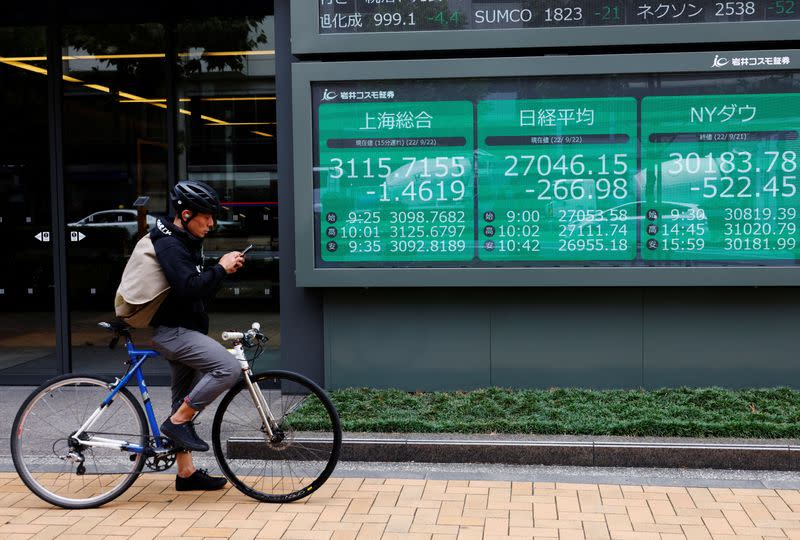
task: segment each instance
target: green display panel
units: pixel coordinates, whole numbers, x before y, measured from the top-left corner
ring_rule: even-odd
[[[592,99],[515,100],[484,100],[477,104],[478,132],[478,255],[483,261],[595,261],[632,260],[636,258],[637,220],[637,101],[632,98],[596,98]]]
[[[571,268],[796,267],[800,258],[798,156],[800,152],[800,76],[794,71],[775,72],[517,77],[325,82],[313,85],[313,174],[308,194],[313,193],[314,264],[317,268],[416,269]],[[788,55],[763,57],[786,66]]]
[[[474,255],[474,135],[473,104],[469,101],[416,101],[412,102],[331,103],[319,105],[319,147],[320,259],[326,262],[384,263],[388,261],[415,263],[428,261],[453,262],[472,260]]]
[[[642,176],[644,184],[641,209],[642,237],[641,255],[645,261],[723,261],[732,265],[796,259],[798,255],[798,208],[800,201],[797,158],[800,147],[797,130],[800,125],[800,94],[728,94],[658,97],[644,97],[642,101]]]

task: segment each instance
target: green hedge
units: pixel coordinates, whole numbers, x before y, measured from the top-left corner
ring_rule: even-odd
[[[800,438],[800,392],[787,388],[736,390],[716,388],[693,389],[683,388],[646,391],[598,391],[577,389],[523,390],[491,388],[465,392],[408,392],[397,390],[362,389],[335,390],[331,396],[340,414],[344,430],[358,432],[413,432],[553,434],[645,436],[784,438]],[[307,411],[306,420],[312,422],[313,411]],[[295,418],[293,424],[299,428],[303,422]]]

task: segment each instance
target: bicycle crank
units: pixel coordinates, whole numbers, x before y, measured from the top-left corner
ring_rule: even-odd
[[[168,450],[157,450],[154,438],[150,437],[148,444],[147,459],[144,461],[146,466],[153,471],[162,472],[167,470],[174,465],[176,458],[176,451],[172,446],[172,442],[162,436],[160,442],[160,446]],[[135,459],[135,455],[132,455],[132,460]]]

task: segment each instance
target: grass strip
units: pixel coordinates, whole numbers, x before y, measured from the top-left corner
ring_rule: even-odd
[[[500,433],[647,436],[774,438],[800,438],[800,392],[787,388],[732,390],[717,388],[678,388],[651,390],[618,390],[600,391],[580,389],[520,390],[489,388],[466,392],[413,392],[361,388],[332,391],[331,396],[339,412],[344,431],[363,432],[478,433],[483,434]],[[314,411],[307,410],[307,420],[313,423]],[[301,419],[295,419],[296,427],[301,425]]]

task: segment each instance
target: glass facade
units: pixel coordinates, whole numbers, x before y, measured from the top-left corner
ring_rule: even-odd
[[[0,113],[4,119],[5,129],[0,130],[0,236],[14,240],[3,254],[0,269],[0,375],[43,379],[56,374],[59,365],[55,352],[56,339],[54,309],[50,157],[48,118],[48,87],[46,64],[46,30],[42,27],[0,27]]]
[[[96,324],[112,318],[114,297],[123,269],[136,243],[161,215],[170,217],[168,190],[178,180],[195,179],[210,183],[219,193],[226,210],[205,243],[205,265],[214,264],[223,253],[253,244],[246,267],[226,282],[211,305],[212,334],[260,321],[270,337],[271,355],[277,359],[279,344],[276,114],[274,20],[268,5],[267,13],[225,16],[163,17],[120,16],[99,20],[94,16],[60,15],[60,23],[46,26],[0,26],[0,109],[12,130],[0,131],[0,232],[18,243],[0,268],[0,380],[36,384],[64,370],[117,375],[125,358],[123,351],[108,352],[109,335]],[[148,363],[148,382],[167,382],[169,371],[165,361]],[[63,257],[54,256],[54,226],[64,230]],[[136,343],[147,346],[152,332],[147,328],[135,332]],[[58,341],[57,305],[67,305],[60,319],[62,343]],[[50,201],[54,187],[64,194],[56,209]]]
[[[276,110],[274,42],[274,17],[207,18],[187,20],[177,26],[177,90],[179,110],[177,126],[179,179],[191,178],[207,182],[220,194],[225,210],[217,226],[216,235],[205,242],[205,257],[211,264],[226,252],[252,246],[246,266],[228,279],[210,306],[212,334],[238,324],[242,319],[260,321],[273,346],[279,344],[277,316],[278,270]],[[265,306],[272,306],[273,316],[264,316]]]
[[[62,40],[64,81],[63,90],[64,159],[65,211],[67,226],[67,267],[73,367],[75,371],[99,371],[107,361],[107,332],[97,327],[97,322],[107,317],[125,264],[136,243],[154,221],[154,216],[167,213],[168,156],[166,100],[154,102],[152,98],[165,95],[167,83],[165,29],[160,23],[113,25],[72,25],[64,27]],[[149,329],[135,333],[138,340],[149,339]],[[133,206],[138,197],[147,197],[147,204]],[[162,363],[151,362],[146,367],[152,369]]]

